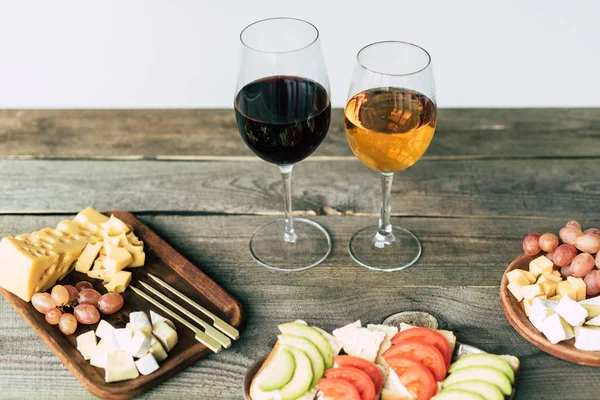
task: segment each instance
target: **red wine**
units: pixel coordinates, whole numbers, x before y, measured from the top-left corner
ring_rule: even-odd
[[[288,165],[301,161],[314,152],[326,136],[330,124],[331,108],[329,97],[325,88],[317,82],[304,78],[289,76],[274,76],[252,82],[242,88],[236,97],[234,106],[238,128],[243,139],[253,152],[265,161],[279,165]]]

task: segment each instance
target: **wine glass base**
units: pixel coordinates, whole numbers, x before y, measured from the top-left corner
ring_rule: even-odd
[[[404,269],[414,264],[419,258],[422,251],[421,244],[414,234],[407,230],[397,226],[393,226],[392,230],[396,240],[393,244],[387,244],[381,248],[375,246],[375,235],[380,227],[377,226],[370,226],[359,231],[353,235],[349,242],[348,248],[350,255],[354,261],[363,266],[372,270],[388,272],[397,271]]]
[[[293,218],[293,225],[297,238],[294,243],[285,242],[283,238],[285,220],[281,218],[267,223],[258,228],[253,235],[250,242],[250,251],[254,259],[262,266],[280,271],[291,272],[304,270],[318,265],[325,260],[332,250],[332,242],[329,233],[320,225],[313,221],[302,218]]]

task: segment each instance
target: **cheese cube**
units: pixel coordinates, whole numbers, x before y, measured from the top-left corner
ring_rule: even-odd
[[[165,321],[171,327],[176,330],[176,327],[172,321],[162,316],[151,310],[150,311],[150,318],[152,326],[161,321]]]
[[[88,243],[84,249],[82,253],[77,260],[75,264],[75,268],[78,272],[85,273],[89,271],[97,257],[102,246],[102,243],[98,242],[99,243],[93,244]]]
[[[125,271],[119,271],[113,275],[108,283],[104,285],[108,292],[123,293],[131,281],[132,276],[131,272]]]
[[[106,282],[109,281],[112,275],[104,266],[105,258],[100,257],[94,262],[94,266],[89,272],[88,270],[87,275],[91,278],[96,279],[100,279]]]
[[[73,221],[77,222],[80,225],[94,232],[99,232],[101,228],[101,224],[109,220],[109,218],[90,207],[88,207],[77,214]]]
[[[135,364],[139,372],[143,375],[149,375],[155,371],[158,370],[159,366],[152,354],[148,353],[143,357],[136,361]]]
[[[600,297],[596,297],[592,298],[580,301],[579,304],[583,306],[588,312],[588,318],[594,318],[600,316]]]
[[[106,221],[102,223],[101,226],[104,231],[110,235],[113,236],[123,233],[125,234],[129,233],[130,229],[125,223],[113,215]]]
[[[152,325],[146,313],[142,311],[139,311],[130,313],[129,318],[130,318],[130,322],[134,331],[140,330],[144,330],[151,334],[152,330]]]
[[[376,364],[386,365],[384,359],[382,355],[387,349],[391,347],[391,338],[395,336],[398,332],[398,329],[399,328],[385,325],[380,325],[368,324],[366,328],[372,331],[377,331],[385,333],[385,337],[379,348],[376,358]]]
[[[519,284],[515,282],[516,283],[509,283],[507,286],[508,290],[513,294],[517,301],[519,301],[523,300],[524,296],[523,295],[523,287],[519,285]]]
[[[81,334],[76,338],[77,344],[77,350],[81,353],[85,360],[89,360],[92,356],[93,353],[97,346],[96,337],[94,331],[88,331],[87,333]]]
[[[0,243],[0,286],[29,303],[33,294],[49,289],[72,270],[71,266],[80,255],[87,243],[80,240],[76,240],[61,232],[50,228],[46,228],[40,231],[29,234],[20,235],[16,238],[8,237],[3,239]]]
[[[558,314],[567,321],[570,325],[575,326],[581,326],[585,321],[588,314],[586,309],[578,303],[570,298],[566,296],[561,299],[557,305],[554,310]]]
[[[126,346],[123,348],[127,353],[136,358],[140,358],[147,354],[150,348],[151,344],[152,334],[146,331],[142,330],[138,330],[134,332],[133,336]]]
[[[557,283],[546,281],[539,283],[539,284],[546,297],[551,297],[555,295],[557,286]]]
[[[554,283],[558,283],[562,281],[563,280],[561,276],[556,276],[555,274],[549,273],[551,274],[545,273],[543,273],[538,280],[539,283],[542,279],[545,281],[549,281]]]
[[[547,300],[539,297],[533,299],[531,308],[530,309],[529,318],[532,323],[538,330],[543,331],[543,322],[546,318],[555,313],[555,309],[559,302]]]
[[[553,270],[551,274],[561,278],[562,280],[562,276],[559,270]]]
[[[600,316],[597,316],[591,319],[586,322],[585,321],[585,325],[599,326],[600,328]]]
[[[106,258],[103,263],[104,267],[113,274],[115,274],[123,269],[133,261],[133,258],[129,252],[125,248],[119,247],[111,247],[110,250],[107,247],[107,254]]]
[[[112,325],[104,320],[100,320],[100,321],[96,330],[95,335],[101,339],[110,337],[111,339],[115,329]]]
[[[527,299],[524,299],[522,302],[522,306],[525,313],[528,318],[530,315],[530,310],[532,306],[533,300],[536,298],[531,298]]]
[[[556,293],[557,294],[562,296],[563,297],[568,297],[572,299],[572,300],[576,300],[577,298],[576,291],[571,284],[571,282],[567,281],[562,281],[557,284]]]
[[[583,279],[581,278],[575,278],[571,276],[567,277],[567,282],[570,282],[576,293],[576,301],[581,301],[586,299],[586,285]]]
[[[548,300],[557,301],[561,300],[562,298],[562,296],[560,295],[557,295],[553,296],[549,298],[548,299]]]
[[[524,299],[532,299],[539,296],[543,296],[544,292],[540,284],[533,284],[526,286],[522,287],[522,291]]]
[[[543,328],[542,332],[546,337],[552,344],[556,344],[562,341],[570,339],[574,337],[574,332],[572,327],[558,314],[553,314],[546,318],[543,323]]]
[[[536,278],[544,273],[551,273],[553,270],[554,263],[544,256],[540,256],[530,262],[529,266],[529,270],[536,276]]]
[[[105,381],[108,383],[138,378],[139,374],[134,362],[133,357],[124,351],[119,351],[108,353],[105,371]]]
[[[143,248],[143,242],[139,240],[139,238],[132,232],[131,232],[126,235],[129,243],[134,246],[142,246]]]
[[[533,277],[535,279],[531,273],[527,271],[520,269],[515,269],[507,273],[507,278],[510,283],[515,283],[521,286],[526,286],[534,282],[529,279]]]
[[[159,341],[153,335],[152,339],[151,344],[149,351],[149,354],[152,354],[155,359],[159,362],[163,361],[168,357],[167,353]]]
[[[145,263],[145,254],[143,248],[143,244],[142,246],[138,246],[130,244],[127,244],[123,247],[129,252],[133,259],[127,266],[128,268],[135,267],[142,267]]]
[[[593,326],[587,327],[575,327],[575,340],[574,347],[581,350],[590,351],[600,351],[600,328]]]
[[[152,334],[153,334],[167,352],[172,350],[173,347],[177,344],[178,340],[177,332],[172,328],[164,321],[160,321],[153,326]]]
[[[108,361],[108,353],[110,353],[103,349],[96,348],[93,353],[90,360],[90,364],[93,366],[105,369],[107,365]]]
[[[115,329],[113,333],[113,343],[119,346],[119,349],[123,350],[128,347],[131,340],[133,336],[133,330],[126,328]]]
[[[123,247],[125,245],[129,243],[125,233],[121,232],[117,234],[111,235],[107,232],[103,232],[103,237],[105,245],[110,245],[119,247]]]

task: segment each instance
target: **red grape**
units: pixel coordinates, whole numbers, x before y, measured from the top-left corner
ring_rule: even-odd
[[[600,229],[598,228],[590,228],[585,231],[584,230],[584,234],[588,234],[589,233],[597,235],[600,235]]]
[[[72,304],[75,299],[77,299],[79,291],[78,289],[71,285],[64,285],[65,289],[68,291],[69,295],[69,299],[68,304]]]
[[[570,276],[570,265],[568,265],[560,268],[560,272],[562,277],[566,279],[566,278]]]
[[[55,285],[52,289],[51,291],[51,295],[53,300],[57,306],[62,306],[66,305],[69,301],[70,296],[68,291],[64,286],[60,285]]]
[[[31,302],[34,308],[40,313],[45,314],[50,310],[56,307],[56,305],[54,301],[49,293],[36,293],[31,297]]]
[[[552,252],[558,247],[559,241],[557,236],[551,233],[544,233],[539,239],[539,246],[543,251],[548,252]]]
[[[595,262],[595,266],[600,269],[600,252],[596,255]]]
[[[572,228],[576,228],[576,229],[581,231],[582,229],[581,225],[576,221],[573,220],[566,223],[565,227]]]
[[[103,295],[102,295],[98,301],[98,307],[101,313],[109,315],[114,313],[118,311],[122,308],[124,304],[124,300],[122,296],[118,293],[108,293]]]
[[[59,328],[62,333],[66,335],[70,335],[74,333],[76,331],[77,327],[77,321],[73,314],[68,313],[64,313],[61,317],[58,324]]]
[[[565,266],[570,265],[573,259],[577,255],[577,251],[576,247],[570,244],[563,244],[559,246],[554,252],[553,259],[554,264],[561,267]]]
[[[85,325],[89,325],[97,323],[100,319],[100,314],[98,310],[93,305],[89,304],[79,304],[74,310],[74,315],[78,322]]]
[[[98,301],[101,296],[101,294],[95,290],[93,289],[84,289],[79,292],[78,299],[78,303],[81,304],[89,304],[95,307],[99,306],[98,305]]]
[[[586,285],[586,294],[589,296],[593,296],[599,293],[600,293],[600,287],[598,286],[598,282],[600,271],[594,269],[589,273],[585,276],[584,281]]]
[[[554,252],[548,252],[545,256],[547,259],[553,262],[554,254]]]
[[[57,325],[62,315],[62,312],[57,308],[53,308],[47,312],[45,318],[48,323],[52,325]]]
[[[541,234],[534,232],[528,234],[523,241],[523,249],[526,254],[532,256],[538,254],[541,250],[539,245],[539,241]]]
[[[564,227],[566,228],[562,228],[559,232],[559,235],[561,239],[564,243],[570,244],[574,244],[578,237],[582,236],[583,232],[579,229],[572,227]]]
[[[93,285],[90,282],[86,281],[80,281],[75,285],[75,289],[76,287],[78,291],[81,291],[85,289],[93,289]]]
[[[575,245],[580,251],[591,254],[597,254],[600,250],[600,236],[592,233],[587,233],[582,236],[578,237],[575,243]]]
[[[594,269],[594,258],[590,254],[584,253],[580,253],[574,257],[572,261],[571,266],[570,272],[573,277],[580,278],[584,277]]]

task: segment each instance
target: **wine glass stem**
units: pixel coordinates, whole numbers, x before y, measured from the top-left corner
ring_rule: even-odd
[[[285,214],[284,218],[285,222],[284,241],[290,243],[295,243],[297,239],[297,235],[295,233],[293,228],[292,207],[291,184],[291,180],[292,172],[294,165],[286,165],[282,166],[278,166],[281,172],[284,190],[284,204]]]
[[[381,179],[382,185],[382,198],[378,233],[375,235],[374,242],[375,247],[381,248],[395,243],[396,239],[392,231],[391,216],[391,191],[393,179],[393,173],[382,173]]]

